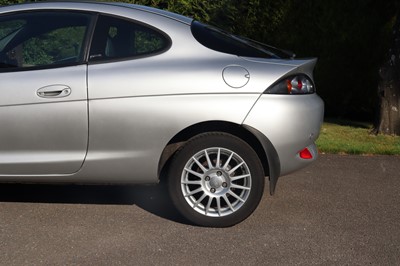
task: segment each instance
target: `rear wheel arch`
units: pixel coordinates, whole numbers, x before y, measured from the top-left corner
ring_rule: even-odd
[[[251,147],[257,154],[263,167],[264,172],[266,177],[270,175],[270,167],[268,155],[264,145],[260,141],[259,136],[254,135],[255,131],[241,125],[230,122],[222,121],[207,121],[190,126],[177,133],[169,142],[164,149],[159,161],[158,171],[158,175],[161,180],[164,176],[163,172],[176,151],[186,143],[190,139],[200,134],[211,132],[217,132],[228,133],[241,139],[251,146]]]

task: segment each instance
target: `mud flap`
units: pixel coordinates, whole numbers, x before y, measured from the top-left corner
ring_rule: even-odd
[[[275,166],[271,166],[271,163],[269,163],[270,172],[269,175],[269,188],[271,197],[273,195],[274,195],[277,183],[279,176],[279,174],[274,173],[276,168]],[[269,156],[268,157],[269,159]]]

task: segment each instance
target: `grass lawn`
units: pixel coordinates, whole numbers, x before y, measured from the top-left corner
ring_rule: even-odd
[[[370,124],[353,122],[338,120],[337,121],[329,120],[325,122],[322,127],[320,136],[317,142],[318,147],[321,153],[348,154],[379,155],[400,155],[400,136],[392,136],[376,135],[370,134],[372,127]]]

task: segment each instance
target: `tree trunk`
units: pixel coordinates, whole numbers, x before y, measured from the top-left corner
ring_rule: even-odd
[[[389,57],[380,69],[380,76],[381,78],[378,89],[379,99],[379,114],[377,122],[375,125],[375,133],[379,134],[394,135],[400,135],[400,13],[398,13],[395,24],[393,29],[393,33],[391,47],[388,54]]]

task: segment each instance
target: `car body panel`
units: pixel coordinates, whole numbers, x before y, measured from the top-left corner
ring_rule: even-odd
[[[21,175],[19,181],[42,182],[110,183],[158,183],[158,167],[160,156],[170,140],[180,131],[194,124],[206,121],[222,120],[240,124],[258,97],[254,94],[239,94],[231,96],[223,94],[215,95],[182,95],[158,97],[136,97],[92,100],[89,102],[90,136],[88,154],[81,170],[73,175],[59,175],[37,176]],[[10,181],[15,179],[2,176],[2,181]],[[182,117],[182,112],[186,112],[183,118],[178,120],[175,118]],[[244,108],[237,108],[238,104]],[[151,106],[151,113],[147,110]]]
[[[157,97],[139,97],[101,100],[92,100],[89,104],[91,121],[90,126],[91,136],[89,144],[89,150],[85,165],[82,171],[99,181],[109,178],[109,174],[114,173],[113,181],[122,182],[157,182],[158,178],[157,173],[160,156],[170,140],[180,131],[190,126],[204,121],[221,120],[227,120],[239,124],[244,118],[256,99],[257,95],[236,95],[230,96],[222,94],[214,95],[184,95]],[[243,105],[241,109],[235,108],[238,104]],[[151,105],[151,111],[148,110]]]
[[[272,65],[265,65],[261,71],[258,63],[250,63],[240,58],[232,56],[221,56],[219,62],[215,62],[217,57],[204,58],[195,56],[192,61],[183,59],[175,59],[172,52],[170,56],[167,52],[159,56],[120,62],[89,65],[89,99],[97,99],[113,97],[126,97],[167,95],[208,94],[222,93],[231,94],[255,94],[259,95],[263,92],[280,77],[294,70],[297,67],[291,66],[276,67]],[[250,72],[250,79],[246,86],[239,88],[234,88],[226,84],[222,76],[225,68],[232,65],[239,66],[246,69]],[[118,86],[115,86],[115,80],[118,80]],[[174,61],[180,62],[175,64]]]
[[[258,101],[244,122],[244,125],[255,127],[263,133],[274,146],[280,160],[280,175],[286,175],[309,164],[310,160],[301,159],[297,154],[306,147],[312,147],[319,135],[323,119],[323,113],[320,112],[323,107],[323,102],[316,94],[310,95],[301,95],[301,101],[290,95],[263,95]],[[276,128],[282,128],[285,130],[276,131]],[[316,159],[318,154],[316,153],[312,161]],[[272,114],[267,116],[262,114]]]
[[[87,151],[88,132],[86,74],[87,69],[86,65],[43,70],[0,73],[1,84],[0,113],[1,128],[0,133],[0,175],[49,174],[68,174],[76,172],[81,168]],[[55,84],[57,88],[61,84],[70,88],[70,94],[66,97],[55,97],[43,98],[38,96],[38,90],[45,87],[49,88]]]

